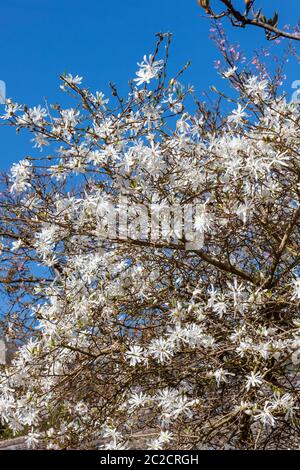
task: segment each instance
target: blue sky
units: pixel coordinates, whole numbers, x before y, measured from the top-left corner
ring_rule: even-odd
[[[195,85],[199,94],[211,84],[220,83],[212,62],[218,58],[217,51],[208,37],[210,22],[202,17],[202,13],[195,0],[64,0],[10,0],[6,2],[1,1],[1,48],[0,79],[6,82],[8,96],[21,103],[25,103],[31,106],[41,103],[45,97],[51,103],[61,101],[62,95],[59,89],[59,75],[65,71],[83,76],[85,85],[92,89],[106,92],[109,80],[115,82],[122,94],[126,92],[128,79],[134,76],[137,62],[141,60],[143,55],[152,51],[157,31],[170,31],[174,34],[171,56],[172,68],[176,69],[190,59],[192,63],[185,80]],[[6,170],[13,162],[21,159],[32,151],[27,134],[16,135],[14,129],[0,126],[0,170]],[[231,32],[231,37],[241,42],[243,48],[248,52],[263,45],[268,46],[263,33],[254,28],[244,31],[239,29]],[[271,4],[270,14],[277,6],[281,14],[281,22],[293,24],[300,15],[299,0],[274,0],[263,4]],[[295,63],[289,65],[287,85],[300,78],[299,66]]]

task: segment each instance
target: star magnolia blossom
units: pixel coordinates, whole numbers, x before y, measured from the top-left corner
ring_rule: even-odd
[[[0,281],[7,300],[1,307],[6,310],[1,326],[10,344],[19,346],[10,364],[0,370],[0,413],[3,423],[15,433],[27,434],[27,445],[33,448],[45,443],[50,449],[94,446],[109,449],[125,449],[134,446],[141,434],[145,447],[154,449],[227,448],[297,448],[299,444],[299,353],[300,349],[299,276],[300,197],[299,188],[300,108],[276,92],[274,83],[263,74],[256,76],[232,65],[226,79],[236,88],[235,111],[223,116],[198,102],[192,114],[193,89],[163,75],[167,60],[156,56],[144,58],[127,98],[119,101],[114,89],[111,103],[103,94],[80,87],[81,77],[64,76],[62,89],[74,92],[82,105],[64,109],[60,106],[28,108],[8,101],[2,118],[19,130],[28,129],[39,151],[12,166],[9,177],[3,176],[0,207],[1,241]],[[138,212],[155,204],[154,221],[161,216],[161,225],[166,227],[168,217],[161,213],[169,207],[180,209],[201,205],[196,221],[196,230],[204,237],[202,246],[187,250],[181,222],[153,240],[149,228],[137,237]],[[104,223],[106,211],[111,213],[120,208],[117,219]],[[122,228],[125,217],[131,229],[116,234],[114,228]],[[126,211],[122,201],[126,197]]]
[[[146,55],[145,55],[142,62],[138,63],[139,67],[139,69],[136,74],[138,76],[134,80],[137,84],[139,86],[145,83],[148,85],[153,78],[157,78],[160,71],[162,70],[163,66],[163,60],[155,61],[152,55],[150,55],[148,59],[147,59]]]

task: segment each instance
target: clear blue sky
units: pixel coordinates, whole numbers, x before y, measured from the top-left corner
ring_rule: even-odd
[[[85,85],[95,90],[107,92],[107,84],[110,80],[116,83],[121,91],[126,92],[128,79],[134,76],[137,61],[153,50],[154,34],[160,31],[171,31],[174,35],[171,58],[172,65],[175,69],[190,59],[193,63],[185,79],[193,83],[199,93],[213,83],[219,83],[213,64],[214,59],[218,58],[215,47],[208,38],[209,32],[209,21],[201,17],[202,13],[195,0],[30,0],[2,0],[0,4],[1,8],[1,48],[0,79],[6,82],[8,96],[21,103],[25,103],[31,106],[41,103],[46,96],[49,102],[61,101],[58,76],[64,72],[82,75],[85,79]],[[18,161],[31,152],[31,146],[26,135],[16,135],[14,129],[0,126],[0,170],[7,169],[13,161]],[[271,4],[273,11],[277,6],[281,13],[281,23],[295,23],[300,11],[299,0],[274,0],[270,2],[260,0],[262,4]],[[263,33],[255,29],[244,31],[238,30],[232,31],[232,38],[239,39],[245,51],[251,51],[254,47],[267,46]],[[289,67],[288,84],[300,78],[299,67],[295,64]]]

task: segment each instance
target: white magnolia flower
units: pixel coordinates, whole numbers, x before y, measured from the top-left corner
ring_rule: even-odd
[[[68,83],[76,85],[80,85],[82,82],[82,77],[77,75],[75,76],[70,75],[72,74],[68,74],[65,78]]]
[[[171,343],[175,343],[188,342],[186,335],[186,329],[182,327],[180,323],[176,323],[174,327],[170,328],[169,326],[168,330],[166,334],[169,338],[171,342]]]
[[[254,388],[260,386],[263,382],[263,378],[259,372],[254,373],[253,371],[248,375],[246,377],[247,381],[245,386],[247,391],[251,390],[250,389],[250,388]]]
[[[18,111],[22,109],[22,106],[18,105],[17,103],[13,103],[10,99],[7,99],[6,102],[5,107],[5,111],[4,115],[0,116],[1,119],[6,120],[11,119],[16,113]]]
[[[153,439],[148,443],[147,448],[149,450],[162,450],[163,446],[163,443],[158,439]]]
[[[241,219],[244,224],[246,224],[246,223],[249,218],[249,213],[252,207],[252,204],[247,201],[246,201],[243,203],[238,205],[238,206],[235,211],[236,215]]]
[[[218,368],[220,369],[216,369],[213,373],[214,378],[215,377],[218,387],[223,381],[223,383],[227,383],[228,381],[228,376],[233,376],[236,374],[231,373],[226,370],[222,368]]]
[[[11,180],[13,184],[10,189],[11,193],[15,192],[18,193],[26,190],[31,187],[30,181],[32,174],[32,164],[27,160],[23,160],[18,163],[13,164],[11,170]]]
[[[236,278],[235,278],[233,282],[233,283],[227,281],[227,285],[230,291],[231,296],[232,296],[234,307],[238,309],[239,311],[243,311],[243,302],[242,304],[243,296],[243,292],[245,289],[243,283],[238,284],[238,282]]]
[[[167,444],[172,441],[173,437],[172,433],[171,433],[168,431],[161,431],[160,435],[157,438],[150,441],[147,447],[150,450],[159,450],[163,449],[164,445]]]
[[[163,66],[163,62],[162,60],[154,61],[153,56],[149,54],[149,58],[145,55],[142,62],[138,63],[139,69],[137,73],[136,74],[138,78],[135,78],[134,81],[136,81],[137,85],[139,86],[145,83],[150,83],[150,82],[153,78],[157,78],[158,74],[162,70]]]
[[[222,318],[225,313],[226,313],[227,309],[227,303],[226,303],[224,295],[220,294],[218,299],[212,305],[212,310],[220,317],[218,318]]]
[[[134,345],[129,347],[129,349],[125,354],[126,359],[129,360],[131,366],[135,366],[137,364],[142,363],[145,359],[145,352],[143,348],[137,345]]]
[[[274,394],[274,398],[272,402],[273,408],[276,409],[283,410],[285,413],[285,419],[289,419],[293,420],[294,418],[295,412],[300,409],[298,408],[300,407],[296,406],[296,401],[294,397],[289,393],[283,394],[285,395],[280,396],[278,392]]]
[[[39,105],[36,107],[30,108],[29,111],[29,116],[33,123],[37,125],[41,125],[44,119],[47,115],[47,110]]]
[[[198,403],[198,399],[192,400],[187,397],[183,395],[182,395],[177,398],[176,402],[172,403],[172,405],[169,409],[168,411],[170,412],[171,418],[176,419],[182,414],[189,418],[193,417],[193,413],[192,408]]]
[[[143,393],[144,392],[140,392],[138,393],[136,392],[132,394],[127,403],[128,403],[130,409],[132,409],[132,410],[136,408],[145,406],[151,399],[151,397],[150,396]]]
[[[257,97],[264,99],[267,98],[268,94],[268,88],[269,84],[267,80],[263,79],[258,78],[260,77],[254,76],[250,76],[247,80],[245,86],[246,91],[251,95]]]
[[[109,440],[104,446],[100,446],[100,448],[103,448],[107,450],[125,450],[126,448],[125,444],[122,443],[122,433],[117,430],[118,429],[111,425],[105,425],[102,430],[102,433],[103,437]]]
[[[265,427],[271,426],[271,427],[275,426],[275,418],[272,413],[273,409],[271,405],[267,403],[266,403],[263,409],[262,410],[258,410],[254,418],[256,421],[260,421]]]
[[[161,431],[160,436],[159,434],[158,440],[163,444],[170,442],[173,438],[173,436],[171,432],[167,431]]]
[[[61,111],[62,119],[63,119],[65,128],[71,128],[75,127],[78,122],[79,117],[80,113],[78,110],[75,110],[71,108],[72,109],[66,109]]]
[[[28,448],[35,448],[37,447],[39,443],[40,433],[32,431],[30,431],[26,436],[25,441]]]
[[[228,122],[231,123],[238,125],[242,123],[243,123],[244,119],[248,116],[246,112],[245,111],[245,107],[243,107],[239,104],[238,103],[238,108],[232,111],[228,118]]]
[[[235,66],[233,67],[228,68],[225,72],[222,73],[223,78],[229,78],[234,75],[237,69],[237,67]]]
[[[103,92],[99,92],[97,91],[95,96],[93,96],[93,99],[95,103],[99,106],[105,107],[109,102],[109,99],[107,98],[105,98],[105,96]]]
[[[34,148],[39,148],[42,152],[43,147],[48,146],[50,145],[46,137],[42,135],[38,134],[34,135],[36,136],[30,141],[34,142]]]
[[[122,436],[122,435],[115,427],[109,426],[104,426],[103,431],[103,436],[104,438],[108,438],[115,442],[117,442]]]
[[[160,338],[152,340],[149,345],[148,350],[148,354],[152,356],[156,359],[161,363],[165,362],[169,360],[173,354],[173,350],[174,344],[170,339],[165,339],[161,337]]]

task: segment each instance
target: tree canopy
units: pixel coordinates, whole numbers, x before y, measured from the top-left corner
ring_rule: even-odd
[[[282,74],[271,77],[266,68],[243,65],[228,45],[223,46],[224,67],[220,72],[232,90],[226,97],[222,91],[213,105],[198,100],[193,87],[182,84],[185,67],[174,76],[168,74],[170,34],[159,34],[154,52],[141,61],[127,97],[123,99],[112,85],[112,99],[83,87],[81,76],[63,75],[61,87],[73,104],[69,107],[47,104],[32,108],[7,100],[3,119],[19,132],[28,130],[41,155],[26,157],[13,165],[9,175],[3,175],[0,208],[1,262],[0,280],[5,297],[2,329],[7,339],[18,348],[11,363],[0,371],[0,411],[2,419],[15,433],[26,433],[29,447],[45,442],[48,448],[77,448],[101,445],[108,449],[133,448],[139,435],[149,449],[234,448],[299,448],[300,280],[299,273],[300,163],[299,102],[289,100],[281,90]]]

